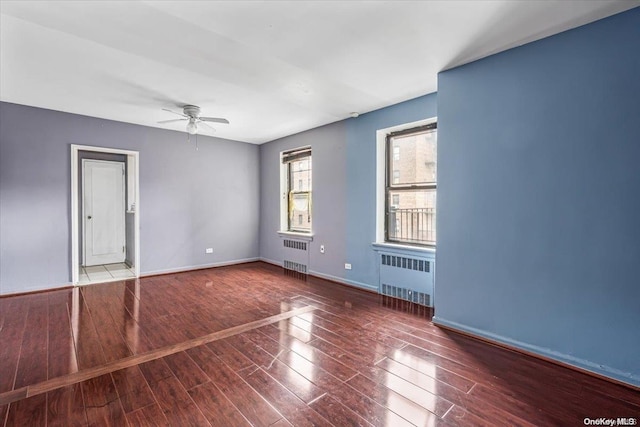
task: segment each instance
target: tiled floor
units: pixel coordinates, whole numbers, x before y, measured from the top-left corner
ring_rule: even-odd
[[[135,277],[135,272],[124,263],[117,263],[115,264],[111,264],[85,267],[81,267],[79,284],[81,285],[91,283],[104,282]]]

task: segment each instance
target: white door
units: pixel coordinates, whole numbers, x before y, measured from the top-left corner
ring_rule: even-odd
[[[89,266],[125,262],[125,209],[124,190],[125,186],[124,171],[124,163],[83,159],[83,233],[84,265]]]

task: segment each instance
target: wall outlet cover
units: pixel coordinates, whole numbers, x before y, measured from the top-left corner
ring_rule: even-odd
[[[213,252],[213,248],[206,248],[205,253],[208,254],[212,254]]]
[[[352,268],[351,264],[349,263],[345,263],[345,269],[347,270],[351,270]]]

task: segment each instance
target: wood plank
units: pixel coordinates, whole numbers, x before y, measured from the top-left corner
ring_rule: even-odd
[[[460,394],[466,394],[471,388],[470,386],[468,390],[460,390],[448,384],[438,380],[419,371],[413,369],[408,366],[399,363],[392,359],[387,358],[377,364],[376,366],[420,388],[428,391],[433,394],[441,397],[451,402],[456,403],[461,402]],[[365,376],[374,379],[379,378],[383,382],[385,378],[380,371],[370,368],[370,370],[363,370]],[[368,376],[366,372],[370,372]]]
[[[126,417],[118,399],[105,404],[104,406],[98,407],[89,407],[86,409],[88,422],[88,426],[126,426],[127,424]]]
[[[154,403],[144,407],[127,414],[126,413],[126,418],[130,426],[141,427],[156,427],[169,426],[169,423],[158,404]]]
[[[217,427],[241,427],[250,426],[249,422],[222,392],[215,386],[213,382],[209,382],[202,385],[195,387],[188,391],[192,399],[212,426]]]
[[[325,390],[322,386],[327,384],[317,385],[309,378],[293,369],[278,359],[275,359],[267,366],[262,367],[267,373],[277,380],[304,402],[308,403],[313,400],[324,394]],[[308,377],[314,377],[314,372],[306,372],[302,369]],[[340,383],[337,379],[334,384]],[[327,382],[330,380],[324,380]]]
[[[148,362],[139,365],[140,370],[146,380],[150,385],[152,384],[174,376],[173,373],[167,364],[164,359],[155,359]]]
[[[268,426],[274,423],[283,416],[279,413],[238,375],[219,359],[209,351],[193,349],[189,354],[199,366],[209,377],[215,385],[232,403],[250,423],[256,426]]]
[[[89,425],[102,425],[106,426],[115,425],[126,425],[126,419],[114,384],[110,374],[105,374],[100,376],[89,379],[80,383],[85,404],[87,419]]]
[[[150,387],[158,403],[170,425],[185,426],[206,426],[210,425],[202,413],[195,404],[178,379],[172,376],[151,384]]]
[[[12,390],[1,394],[0,397],[0,405],[7,405],[13,402],[23,399],[27,398],[28,388],[26,387],[20,387],[22,388]]]
[[[269,326],[287,334],[294,337],[299,340],[306,343],[314,338],[310,332],[289,321],[284,320]]]
[[[121,333],[121,329],[114,321],[109,311],[114,304],[118,304],[122,307],[122,302],[116,297],[106,292],[96,292],[92,293],[83,288],[84,301],[89,310],[102,346],[104,356],[107,362],[112,362],[124,358],[133,354],[127,345]],[[108,286],[121,285],[120,281]],[[100,290],[105,288],[96,289],[94,290]]]
[[[431,357],[423,358],[405,351],[408,347],[390,353],[389,358],[385,359],[378,364],[388,370],[392,365],[396,366],[396,371],[406,371],[395,364],[400,364],[423,375],[434,379],[439,382],[447,384],[465,393],[469,391],[477,383],[444,368],[437,363],[433,363]],[[426,382],[430,380],[426,378],[418,381]],[[418,374],[411,374],[418,379]],[[394,365],[391,361],[395,362]]]
[[[282,418],[270,426],[271,427],[292,427],[292,424],[288,422],[285,418]]]
[[[37,426],[45,426],[46,424],[47,411],[46,396],[44,395],[40,395],[20,400],[9,405],[7,420],[4,426],[8,427]]]
[[[373,427],[373,425],[344,405],[329,395],[324,395],[310,404],[313,409],[335,426],[354,427]]]
[[[81,383],[83,396],[84,396],[84,402],[87,408],[94,407],[100,407],[118,399],[119,397],[114,383],[110,374],[106,374],[87,380]]]
[[[339,361],[343,364],[352,369],[357,370],[363,366],[370,366],[383,359],[387,356],[375,353],[374,358],[367,355],[357,355],[350,352],[348,347],[346,348],[337,346],[330,342],[326,341],[323,339],[316,339],[308,343],[312,346],[322,352]]]
[[[47,380],[47,369],[48,323],[47,315],[48,309],[47,304],[33,303],[29,308],[18,367],[15,379],[15,387],[18,388],[42,381]]]
[[[430,395],[425,399],[421,399],[419,395],[406,393],[401,390],[397,392],[383,384],[377,383],[361,375],[357,375],[346,383],[356,390],[366,390],[366,394],[374,401],[406,419],[410,422],[416,425],[427,425],[435,423],[439,417],[443,417],[453,405],[449,403],[434,402],[434,399]],[[417,399],[420,403],[416,402]]]
[[[220,340],[207,344],[207,347],[227,365],[235,372],[253,365],[253,362],[249,359],[241,352],[234,347],[226,340]]]
[[[324,418],[300,399],[293,393],[274,379],[262,369],[260,368],[251,371],[245,370],[240,374],[245,381],[250,385],[294,426],[325,426],[330,427],[331,423]]]
[[[78,365],[69,315],[69,306],[67,300],[61,303],[49,304],[48,321],[48,340],[51,344],[48,349],[48,373],[47,378],[50,379],[78,371]]]
[[[64,427],[71,426],[85,426],[88,422],[80,383],[54,390],[46,394],[47,408],[47,426],[51,427],[56,426]]]
[[[4,319],[3,326],[0,330],[0,357],[0,393],[8,392],[14,388],[15,379],[22,345],[28,310],[28,306],[23,302],[24,298],[2,298],[3,306],[6,307],[6,312],[3,317]]]
[[[3,404],[5,405],[0,405],[0,425],[5,426],[5,424],[8,412],[9,406],[9,404]]]
[[[324,391],[327,391],[341,383],[341,381],[326,370],[323,369],[316,363],[311,362],[293,351],[287,351],[287,352],[278,356],[278,361],[280,361],[291,369],[295,371]],[[266,371],[272,372],[272,368]]]
[[[126,414],[133,412],[155,403],[153,396],[145,378],[141,371],[139,366],[133,366],[120,370],[116,371],[111,374],[123,408]],[[146,416],[146,413],[141,413],[141,416]]]
[[[226,342],[233,346],[238,351],[244,355],[255,364],[259,366],[269,366],[275,359],[275,355],[272,355],[242,335],[227,338]]]
[[[349,367],[312,346],[302,342],[292,337],[280,335],[281,331],[273,329],[267,330],[264,328],[260,328],[259,331],[269,335],[275,339],[272,335],[273,331],[278,335],[279,343],[304,358],[308,361],[316,365],[323,370],[328,372],[340,380],[344,381],[356,375],[357,371]]]
[[[392,426],[396,427],[407,426],[414,426],[411,422],[385,407],[379,404],[364,394],[368,394],[369,390],[356,390],[345,384],[340,385],[342,386],[332,389],[328,395],[334,399],[340,402],[371,424],[378,426]]]
[[[188,355],[186,352],[179,352],[165,357],[164,360],[167,364],[173,373],[183,386],[187,390],[210,381],[208,377]]]
[[[488,427],[494,427],[495,424],[487,420],[483,419],[468,412],[455,404],[454,407],[445,415],[444,419],[453,426],[465,427],[469,426]]]
[[[103,366],[106,362],[99,336],[96,330],[90,311],[84,301],[83,293],[81,291],[79,295],[77,319],[73,319],[77,324],[77,330],[74,330],[74,340],[76,347],[76,353],[79,370],[85,370],[91,368]]]

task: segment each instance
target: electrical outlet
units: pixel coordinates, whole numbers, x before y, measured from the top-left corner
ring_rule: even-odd
[[[352,269],[352,265],[349,263],[345,263],[345,268],[346,270],[350,270]]]
[[[320,253],[323,254],[325,253],[325,247],[324,245],[320,245]]]
[[[213,248],[206,248],[205,253],[208,254],[212,254],[213,252]]]

